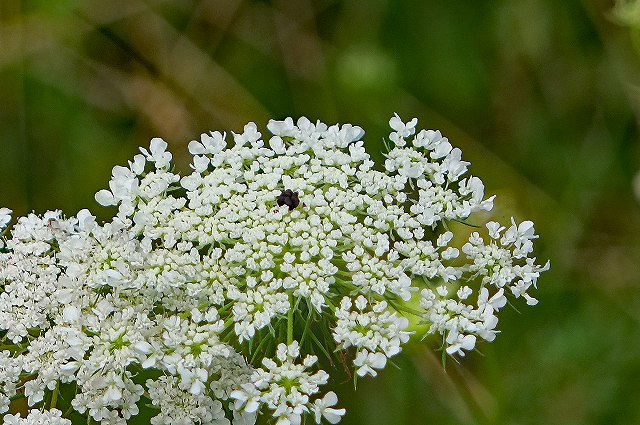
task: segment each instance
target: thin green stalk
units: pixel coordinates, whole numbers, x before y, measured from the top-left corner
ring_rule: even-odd
[[[394,301],[391,301],[387,299],[388,304],[392,306],[395,310],[400,311],[414,315],[420,317],[422,314],[422,312],[418,310],[411,307],[405,305],[404,302],[398,303]]]
[[[4,350],[13,351],[17,351],[25,348],[20,345],[12,344],[8,345],[1,345],[0,347],[0,351],[6,351]]]
[[[59,391],[59,382],[56,382],[56,386],[52,394],[52,395],[50,403],[50,409],[52,409],[56,407],[57,400]]]
[[[293,342],[293,324],[294,314],[293,295],[291,292],[289,295],[290,308],[287,315],[287,345],[291,345]]]

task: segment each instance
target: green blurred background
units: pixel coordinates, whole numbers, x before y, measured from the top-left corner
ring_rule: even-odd
[[[240,131],[246,121],[255,121],[263,130],[268,119],[303,115],[329,123],[350,122],[364,127],[369,150],[379,159],[389,117],[396,111],[405,119],[419,117],[421,127],[441,129],[472,163],[472,173],[483,177],[489,194],[498,194],[494,219],[533,219],[541,236],[537,248],[538,258],[552,261],[552,270],[541,277],[537,308],[506,309],[500,319],[501,334],[493,344],[483,343],[459,365],[450,360],[444,372],[433,346],[414,345],[378,378],[361,381],[355,394],[348,383],[336,388],[348,412],[342,424],[640,424],[640,210],[632,182],[640,167],[638,120],[640,116],[640,2],[517,0],[476,1],[376,0],[365,1],[129,0],[0,0],[0,203],[18,214],[60,208],[70,215],[87,206],[105,220],[111,212],[99,210],[92,196],[108,182],[112,165],[124,163],[155,135],[167,139],[181,169],[187,169],[186,143],[206,130]]]

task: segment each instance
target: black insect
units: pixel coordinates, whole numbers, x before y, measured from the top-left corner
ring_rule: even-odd
[[[286,205],[290,211],[296,208],[300,203],[298,195],[298,192],[294,192],[289,189],[285,189],[277,198],[277,202],[278,206]]]

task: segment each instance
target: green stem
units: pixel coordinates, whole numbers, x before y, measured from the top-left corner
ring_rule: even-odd
[[[50,409],[52,409],[56,407],[57,399],[59,391],[59,381],[58,383],[57,381],[56,386],[52,394],[50,405]]]
[[[423,312],[420,311],[411,307],[409,307],[403,304],[404,303],[389,302],[389,303],[395,310],[400,312],[401,311],[407,313],[409,313],[416,316],[421,317]]]
[[[70,407],[66,410],[62,416],[63,418],[67,418],[70,413],[72,412],[73,408],[72,406],[68,406]]]
[[[291,292],[289,295],[290,308],[288,312],[287,319],[287,345],[291,345],[293,341],[293,319],[294,314],[293,295]]]
[[[22,350],[26,347],[24,347],[18,344],[12,344],[8,345],[1,345],[0,347],[0,351],[6,351],[4,350],[13,351],[17,351]]]

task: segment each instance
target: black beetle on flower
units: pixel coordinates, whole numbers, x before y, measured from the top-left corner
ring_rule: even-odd
[[[294,192],[290,189],[285,189],[277,198],[277,202],[278,206],[286,205],[290,211],[296,208],[300,203],[298,195],[298,192]]]

